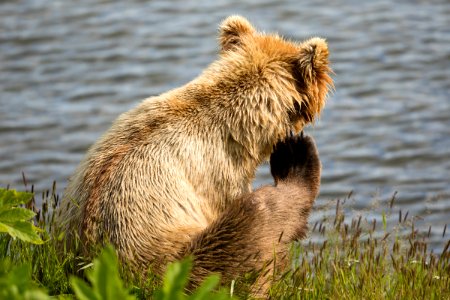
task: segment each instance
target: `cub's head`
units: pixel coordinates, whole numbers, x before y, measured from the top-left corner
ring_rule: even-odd
[[[313,122],[319,115],[324,106],[329,88],[333,86],[332,80],[329,75],[331,71],[328,60],[328,47],[324,39],[318,38],[312,38],[303,42],[295,42],[286,40],[275,34],[267,34],[256,31],[252,25],[244,18],[239,16],[231,16],[224,20],[219,28],[219,43],[221,50],[221,56],[216,71],[223,75],[221,85],[231,93],[238,116],[242,116],[246,120],[239,123],[243,134],[251,134],[254,138],[256,143],[266,142],[270,144],[284,138],[290,130],[298,132],[307,124]],[[258,129],[267,134],[257,134]]]

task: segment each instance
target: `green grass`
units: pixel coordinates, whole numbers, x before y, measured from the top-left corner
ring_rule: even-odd
[[[347,222],[342,208],[337,203],[335,219],[327,224],[322,223],[314,228],[324,238],[324,242],[317,244],[310,243],[304,246],[294,245],[294,272],[288,272],[273,288],[273,296],[277,299],[450,299],[450,240],[443,242],[444,248],[441,254],[435,254],[428,250],[428,245],[426,241],[430,234],[431,228],[426,232],[420,232],[414,225],[413,219],[401,218],[399,222],[389,229],[384,212],[381,226],[377,226],[375,221],[370,222],[362,217],[355,218]],[[393,199],[388,210],[392,213]]]
[[[382,222],[369,221],[367,217],[346,219],[344,206],[338,200],[335,217],[313,225],[311,230],[318,242],[313,242],[307,239],[292,246],[292,269],[278,275],[270,290],[270,296],[274,299],[450,299],[450,240],[442,239],[442,253],[430,252],[427,240],[430,234],[430,229],[422,231],[415,227],[414,219],[400,214],[397,224],[389,224],[389,216],[396,209],[393,197],[382,214]],[[0,232],[0,298],[17,299],[47,299],[50,294],[53,298],[70,299],[114,299],[115,295],[131,299],[229,299],[231,294],[242,299],[248,298],[249,280],[239,280],[219,289],[217,276],[208,277],[200,288],[187,295],[183,292],[191,265],[189,260],[172,264],[162,280],[151,274],[144,280],[134,277],[127,267],[120,264],[111,248],[97,249],[95,261],[73,254],[70,250],[58,248],[58,237],[54,238],[50,234],[53,224],[53,212],[60,200],[53,190],[42,194],[42,208],[36,209],[35,198],[20,206],[37,212],[32,221],[36,227],[30,227],[41,236],[43,243],[32,236],[31,240],[21,240],[21,236]],[[17,211],[16,207],[9,205],[8,210]],[[21,217],[32,216],[21,211]],[[2,210],[0,206],[0,225],[2,222]]]

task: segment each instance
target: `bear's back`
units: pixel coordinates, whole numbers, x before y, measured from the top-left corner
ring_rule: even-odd
[[[103,232],[107,233],[108,239],[124,252],[136,252],[136,248],[143,248],[137,253],[153,253],[148,249],[164,247],[164,243],[173,248],[175,243],[183,244],[213,221],[228,203],[249,189],[247,181],[237,175],[234,165],[224,147],[222,133],[202,128],[203,124],[195,124],[191,115],[178,114],[173,105],[180,105],[180,97],[176,91],[144,100],[139,106],[121,115],[99,141],[92,146],[69,183],[64,196],[65,200],[61,220],[67,223],[66,229],[76,228],[82,238],[96,242],[106,237]],[[190,103],[189,99],[182,99],[183,106]],[[187,107],[182,107],[185,114]],[[218,169],[217,165],[224,166]]]

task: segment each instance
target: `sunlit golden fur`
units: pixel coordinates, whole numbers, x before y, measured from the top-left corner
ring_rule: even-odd
[[[283,198],[280,191],[251,193],[251,185],[257,166],[268,158],[277,142],[284,139],[291,130],[298,132],[319,115],[324,105],[328,89],[332,84],[329,74],[327,44],[323,39],[313,38],[301,43],[287,41],[277,35],[259,33],[243,17],[231,16],[222,23],[219,30],[220,57],[194,80],[181,87],[145,100],[135,108],[121,115],[112,126],[91,148],[71,179],[65,193],[59,219],[62,228],[68,231],[75,229],[85,246],[107,239],[113,243],[121,256],[144,272],[151,263],[157,272],[163,271],[165,262],[180,258],[188,245],[206,229],[217,223],[226,210],[246,202],[255,203],[265,197]],[[272,245],[283,229],[261,224],[271,220],[258,220],[254,214],[252,226],[266,228],[256,236],[261,237],[255,244],[255,251],[266,250],[261,244]],[[308,213],[315,196],[308,195],[305,187],[294,189],[283,187],[291,198],[304,197]],[[300,220],[293,219],[294,223],[306,223],[307,214]],[[237,230],[233,236],[240,237]],[[277,218],[293,217],[281,215]]]

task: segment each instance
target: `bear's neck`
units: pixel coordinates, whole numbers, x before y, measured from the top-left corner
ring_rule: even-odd
[[[225,80],[219,77],[212,79],[208,77],[202,76],[187,84],[181,91],[180,99],[190,99],[185,103],[189,106],[189,110],[195,117],[189,119],[196,120],[201,131],[217,130],[219,134],[214,134],[214,137],[220,139],[224,146],[236,162],[246,166],[253,174],[260,163],[267,159],[277,141],[284,138],[290,127],[287,113],[283,106],[273,107],[273,99],[276,93],[256,94],[255,91],[264,91],[250,84],[248,90],[239,90],[239,83],[228,84]]]

